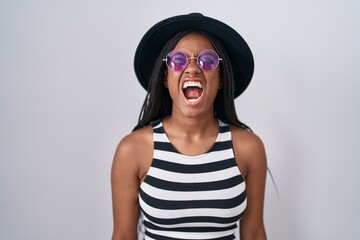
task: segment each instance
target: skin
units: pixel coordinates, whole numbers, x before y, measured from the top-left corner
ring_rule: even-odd
[[[195,60],[191,60],[188,66],[181,72],[167,71],[164,83],[169,92],[173,102],[172,114],[163,120],[163,125],[169,139],[179,152],[186,155],[197,155],[205,152],[214,144],[219,128],[217,121],[213,116],[214,108],[213,103],[218,91],[221,87],[220,72],[219,67],[212,71],[202,71],[197,65]],[[116,150],[113,162],[111,175],[112,187],[114,223],[113,240],[137,240],[137,226],[139,214],[138,189],[152,163],[153,149],[153,134],[151,126],[147,126],[128,135],[121,140]],[[253,133],[235,126],[231,126],[232,139],[234,148],[235,158],[246,184],[247,198],[247,207],[240,222],[240,235],[242,240],[266,240],[266,235],[263,220],[263,212],[266,172],[267,168],[265,150],[261,139]],[[196,57],[203,49],[213,49],[211,44],[203,35],[192,33],[180,40],[174,49],[183,51],[190,57]],[[187,102],[182,90],[183,83],[190,80],[200,81],[203,87],[202,98],[195,104]]]

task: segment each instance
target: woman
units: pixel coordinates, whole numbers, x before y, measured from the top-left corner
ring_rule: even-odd
[[[136,51],[135,58],[135,71],[142,86],[148,90],[138,123],[133,132],[121,140],[116,151],[112,168],[112,185],[114,224],[113,239],[233,239],[240,234],[242,240],[254,240],[267,239],[263,221],[263,211],[266,171],[267,167],[265,152],[262,142],[249,128],[238,120],[235,112],[234,99],[244,91],[250,82],[254,68],[252,54],[247,44],[235,30],[220,21],[196,13],[168,18],[154,25],[143,37]]]

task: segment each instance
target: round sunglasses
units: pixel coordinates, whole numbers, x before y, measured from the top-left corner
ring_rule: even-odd
[[[204,49],[206,50],[201,51],[197,57],[187,57],[187,56],[184,52],[180,51],[175,51],[175,50],[168,53],[166,57],[166,58],[162,60],[165,61],[168,68],[174,71],[181,71],[185,69],[189,63],[191,59],[196,59],[196,62],[200,69],[204,70],[205,71],[211,71],[215,69],[219,64],[219,61],[222,60],[214,50],[208,49]]]

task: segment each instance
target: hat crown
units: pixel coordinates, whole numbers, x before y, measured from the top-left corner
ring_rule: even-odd
[[[204,15],[200,13],[196,12],[188,14],[189,16],[193,16],[204,17]]]

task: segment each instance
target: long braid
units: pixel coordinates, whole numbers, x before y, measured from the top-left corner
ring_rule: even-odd
[[[155,62],[154,69],[150,78],[147,94],[144,101],[139,117],[138,123],[133,130],[134,131],[149,124],[153,121],[162,118],[171,114],[172,106],[172,101],[168,91],[164,85],[165,71],[165,64],[162,62],[168,52],[175,48],[176,44],[186,35],[191,31],[184,31],[177,34],[166,43],[163,48]]]
[[[235,106],[234,100],[235,88],[235,81],[232,68],[231,61],[228,54],[223,46],[220,41],[219,41],[211,35],[205,32],[199,32],[202,34],[210,41],[214,48],[216,52],[220,55],[223,60],[220,65],[221,69],[221,73],[222,89],[220,89],[214,103],[215,117],[225,121],[236,126],[250,130],[252,130],[248,126],[240,121],[237,116]]]

